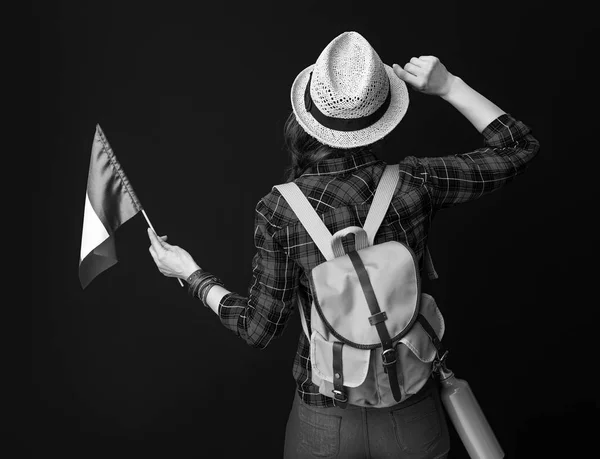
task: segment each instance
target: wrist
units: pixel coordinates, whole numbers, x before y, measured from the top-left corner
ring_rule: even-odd
[[[182,273],[182,278],[183,280],[187,280],[193,273],[201,269],[200,266],[195,263],[194,263],[187,267],[186,267]]]
[[[448,80],[443,92],[440,95],[441,98],[449,102],[450,102],[454,99],[456,95],[460,90],[461,86],[465,84],[463,80],[459,77],[451,74],[449,74]]]
[[[223,282],[214,275],[199,268],[193,272],[186,280],[188,284],[188,294],[194,298],[199,298],[205,306],[209,307],[207,301],[209,291],[216,285],[223,287]]]

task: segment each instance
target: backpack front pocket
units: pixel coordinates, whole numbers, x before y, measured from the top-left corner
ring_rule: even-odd
[[[413,395],[423,386],[432,369],[432,363],[436,356],[436,349],[431,339],[418,321],[411,329],[408,334],[401,339],[396,347],[398,355],[398,362],[397,366],[398,372],[402,377],[403,383],[403,389],[406,395]],[[420,313],[427,321],[431,326],[441,341],[445,331],[445,326],[443,318],[439,310],[433,297],[422,292]]]
[[[436,349],[429,336],[418,321],[405,336],[400,341],[413,352],[418,359],[423,362],[432,362],[436,355]],[[419,312],[427,321],[431,326],[440,341],[445,333],[445,326],[443,318],[438,308],[434,298],[428,294],[421,293],[420,310]]]
[[[383,370],[380,347],[373,349],[358,349],[346,343],[342,352],[343,383],[346,388],[349,402],[354,405],[384,407],[398,403],[393,397],[388,376]],[[417,321],[408,333],[396,343],[397,359],[396,367],[401,394],[403,400],[419,391],[427,381],[432,371],[432,363],[436,356],[436,349],[429,336]],[[319,388],[321,394],[332,397],[334,376],[333,363],[333,340],[328,340],[319,332],[322,328],[316,319],[311,337],[311,354],[312,380]],[[445,330],[443,318],[434,300],[430,295],[422,293],[420,313],[429,323],[440,340]]]
[[[358,387],[363,383],[368,373],[371,351],[367,349],[358,349],[348,345],[344,345],[342,353],[342,362],[344,381],[344,386],[351,387]],[[334,377],[333,366],[333,341],[328,341],[316,330],[314,330],[311,337],[311,358],[312,370],[319,378],[333,384]]]
[[[342,353],[343,383],[349,403],[353,405],[374,407],[381,405],[381,397],[377,382],[373,376],[375,371],[372,354],[378,350],[358,349],[348,345],[344,345]],[[334,384],[333,355],[333,343],[326,340],[315,330],[311,339],[311,350],[312,382],[319,387],[319,392],[328,397],[333,397]]]

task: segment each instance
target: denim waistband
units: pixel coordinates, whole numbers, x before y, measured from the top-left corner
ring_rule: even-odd
[[[346,408],[344,409],[337,407],[318,407],[309,405],[302,401],[298,393],[295,394],[301,404],[310,409],[318,412],[322,412],[330,414],[342,414],[349,411],[358,410],[375,411],[383,413],[387,411],[394,411],[414,404],[426,397],[432,392],[437,392],[439,389],[439,384],[437,380],[430,376],[427,381],[421,389],[415,394],[397,404],[385,408],[365,407],[348,404]]]

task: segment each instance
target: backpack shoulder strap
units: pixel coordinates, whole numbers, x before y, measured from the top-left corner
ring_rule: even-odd
[[[328,261],[334,259],[335,257],[332,247],[332,235],[306,197],[295,183],[290,182],[285,184],[275,186],[290,206],[325,258]]]
[[[305,316],[303,303],[300,301],[298,301],[297,306],[299,310],[300,314],[302,328],[305,334],[305,335],[308,339],[310,341],[311,336],[308,330],[308,326],[306,317]]]
[[[374,244],[375,237],[380,226],[387,212],[393,198],[395,190],[399,180],[399,164],[387,165],[378,184],[370,209],[363,226],[367,234],[370,246]],[[426,244],[424,255],[424,267],[430,279],[437,279],[438,275],[435,269],[428,246]]]
[[[331,243],[333,237],[306,197],[295,183],[291,182],[275,186],[290,206],[323,255],[327,261],[335,258]],[[399,178],[399,165],[387,165],[378,184],[368,215],[363,226],[369,240],[369,245],[373,245],[376,234],[386,214],[394,194]],[[424,267],[430,279],[437,279],[438,275],[435,269],[428,246],[426,245],[424,255]]]
[[[291,182],[275,186],[289,205],[323,255],[328,261],[335,258],[332,246],[332,235],[314,209],[306,197],[295,183]],[[304,313],[302,302],[298,302],[302,327],[306,336],[310,341],[310,335],[307,324],[307,320]]]
[[[384,171],[376,189],[375,194],[363,227],[368,236],[369,246],[373,245],[376,234],[386,214],[392,200],[399,178],[399,167],[397,163],[394,165],[387,165]]]

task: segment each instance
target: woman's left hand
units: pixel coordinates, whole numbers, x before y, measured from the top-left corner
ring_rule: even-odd
[[[185,280],[195,271],[200,268],[189,253],[179,246],[171,245],[166,242],[166,236],[159,238],[151,228],[148,228],[148,235],[151,243],[149,250],[152,257],[160,272],[167,277],[176,277]]]

